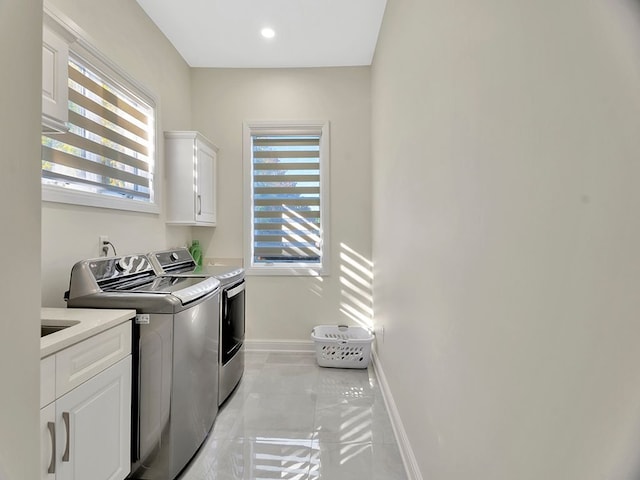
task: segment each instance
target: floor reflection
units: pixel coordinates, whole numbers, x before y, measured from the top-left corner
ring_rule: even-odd
[[[208,439],[179,480],[267,480],[271,479],[322,480],[403,480],[407,479],[378,384],[371,369],[339,369],[318,367],[313,354],[253,353],[247,352],[246,372],[240,385],[221,409]]]

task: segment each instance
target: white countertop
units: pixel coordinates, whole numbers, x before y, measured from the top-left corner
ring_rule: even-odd
[[[73,325],[69,327],[41,338],[41,358],[46,357],[74,344],[120,324],[129,321],[135,317],[136,310],[112,309],[53,308],[41,308],[41,325]]]

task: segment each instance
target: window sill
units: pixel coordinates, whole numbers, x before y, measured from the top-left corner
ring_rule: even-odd
[[[83,192],[47,185],[42,185],[42,201],[49,202],[70,204],[82,206],[94,207],[137,212],[143,213],[160,214],[160,207],[154,203],[143,203],[132,200],[114,198],[110,198],[106,196]]]
[[[245,268],[245,274],[251,276],[299,276],[320,277],[329,276],[329,268],[302,266],[298,266],[284,265],[282,266],[254,266]]]

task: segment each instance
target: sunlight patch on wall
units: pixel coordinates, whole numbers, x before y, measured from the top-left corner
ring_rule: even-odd
[[[311,292],[319,297],[323,297],[323,284],[324,280],[322,276],[316,271],[310,270],[309,275],[314,278],[314,282],[310,289]]]
[[[352,320],[359,326],[369,329],[373,328],[373,300],[372,296],[373,278],[373,263],[364,256],[342,242],[340,248],[340,312]]]

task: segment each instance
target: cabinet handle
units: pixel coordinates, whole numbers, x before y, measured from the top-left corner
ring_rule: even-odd
[[[197,196],[198,200],[198,215],[201,215],[202,211],[202,200],[201,195],[199,195]]]
[[[66,445],[64,453],[62,459],[63,462],[69,462],[70,438],[70,423],[69,412],[63,412],[62,414],[65,425],[66,435]]]
[[[51,439],[52,450],[51,455],[50,463],[48,468],[47,473],[51,474],[55,474],[55,469],[56,449],[55,422],[48,422],[47,425]]]

